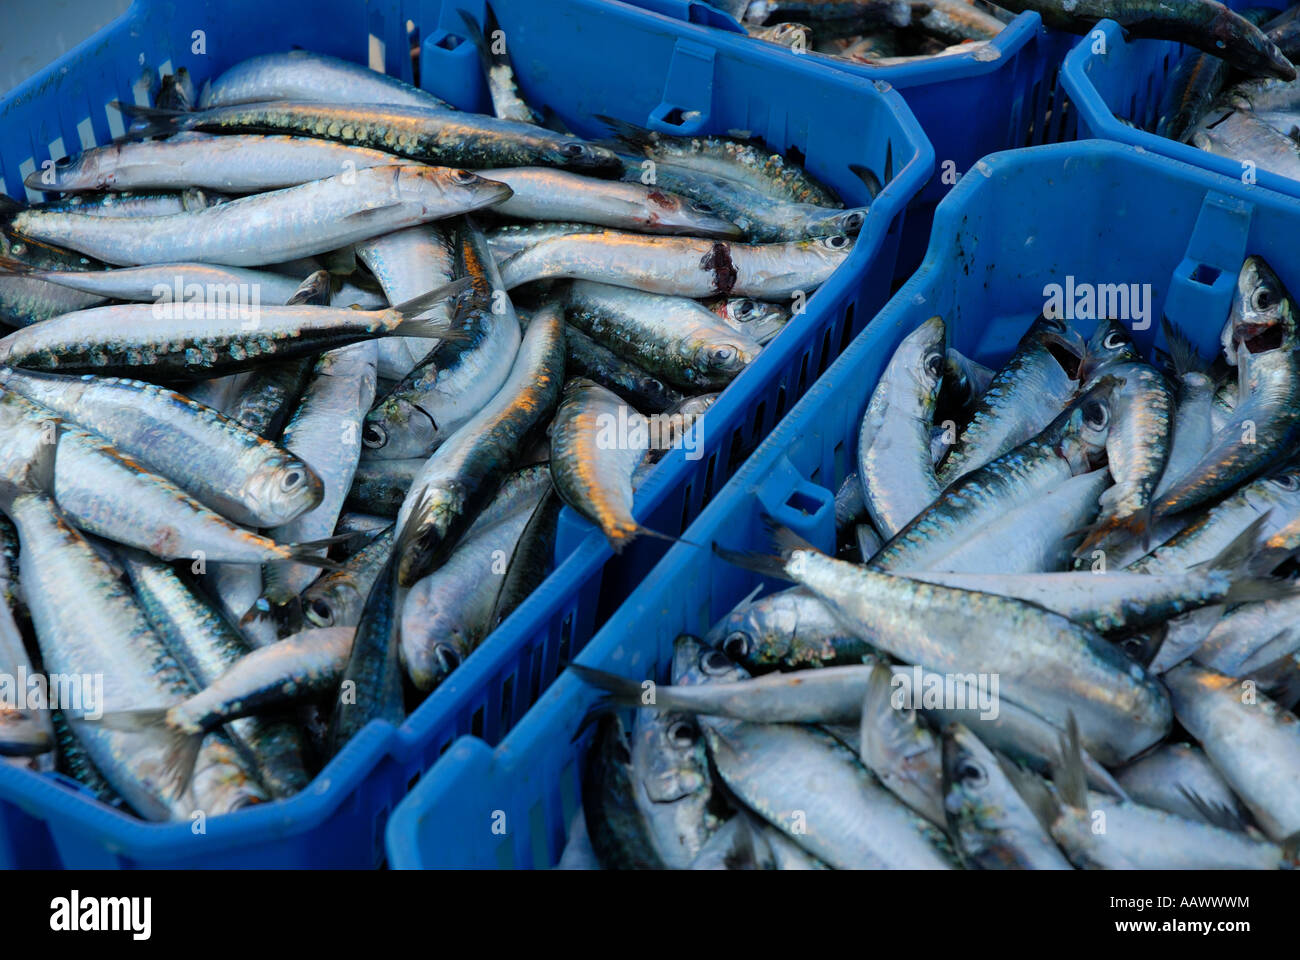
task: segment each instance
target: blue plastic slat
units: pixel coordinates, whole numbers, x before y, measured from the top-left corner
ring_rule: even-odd
[[[661,106],[703,111],[709,134],[748,129],[776,152],[801,151],[808,169],[854,206],[871,202],[871,212],[847,262],[723,394],[700,425],[701,459],[674,450],[660,462],[637,491],[636,515],[644,524],[672,535],[683,531],[888,298],[907,205],[933,171],[933,152],[899,94],[735,36],[597,0],[492,0],[523,95],[582,136],[606,136],[597,114],[649,125]],[[377,722],[360,733],[300,796],[208,820],[206,833],[196,836],[188,824],[144,824],[46,778],[0,763],[0,866],[130,867],[365,867],[380,864],[389,817],[415,781],[462,735],[475,734],[495,744],[513,728],[663,555],[664,546],[645,537],[614,558],[600,534],[566,510],[555,571],[399,729]],[[366,64],[380,41],[384,68],[398,77],[415,76],[403,60],[413,42],[420,48],[420,84],[464,109],[491,110],[479,56],[466,38],[462,11],[483,25],[484,0],[295,0],[269,5],[249,0],[139,0],[123,17],[0,101],[0,175],[7,193],[22,197],[22,169],[48,159],[48,144],[62,134],[67,150],[112,138],[106,103],[134,98],[133,87],[147,68],[155,82],[162,63],[187,68],[198,85],[248,56],[300,47]],[[531,805],[510,821],[518,828],[575,801],[575,784],[541,807]],[[886,185],[873,200],[855,171],[863,166]],[[532,839],[515,853],[531,857]]]
[[[921,266],[756,451],[665,557],[584,649],[580,661],[633,678],[666,679],[675,635],[704,633],[757,585],[768,591],[785,586],[729,565],[707,548],[713,542],[734,550],[770,552],[763,514],[787,511],[791,496],[816,517],[855,466],[857,430],[872,391],[901,339],[934,314],[945,318],[951,346],[988,365],[1000,365],[1045,303],[1045,286],[1068,282],[1149,284],[1153,318],[1177,309],[1178,276],[1190,259],[1217,266],[1233,278],[1245,254],[1264,256],[1290,289],[1300,289],[1300,259],[1293,239],[1300,228],[1300,202],[1129,147],[1103,140],[999,153],[984,159],[938,208],[930,247]],[[393,815],[387,840],[390,864],[402,867],[499,866],[551,867],[559,859],[571,816],[581,801],[581,773],[591,735],[573,741],[582,719],[601,694],[566,673],[495,750],[464,740],[427,775]],[[1228,306],[1210,297],[1178,318],[1208,359],[1215,349]],[[500,837],[477,828],[488,810],[504,810],[513,830],[529,829],[528,812],[546,812],[536,835]],[[1158,321],[1133,334],[1144,351],[1162,342]],[[824,548],[831,542],[816,520],[807,524]],[[1086,336],[1096,321],[1080,318],[1074,324]],[[458,817],[437,822],[431,812],[450,810]]]

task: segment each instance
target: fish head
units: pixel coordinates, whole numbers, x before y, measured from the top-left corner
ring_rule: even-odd
[[[784,593],[780,593],[757,600],[753,600],[754,594],[749,595],[712,628],[705,638],[705,643],[719,650],[734,662],[751,671],[770,669],[783,662],[792,651],[797,627],[797,611],[789,604],[784,602]]]
[[[111,163],[101,164],[107,153],[116,153],[121,149],[114,145],[79,152],[75,157],[66,156],[53,161],[52,166],[33,171],[23,180],[26,187],[40,191],[58,191],[100,189],[110,188],[115,182]]]
[[[710,785],[707,754],[704,738],[697,720],[688,714],[663,712],[652,709],[643,709],[638,712],[633,735],[632,760],[635,775],[639,778],[648,799],[655,803],[672,803],[697,794]]]
[[[1252,256],[1247,258],[1239,273],[1228,322],[1222,334],[1222,340],[1227,360],[1235,365],[1238,352],[1243,347],[1252,355],[1284,347],[1294,348],[1296,344],[1296,307],[1284,285],[1262,257]]]
[[[1058,454],[1069,463],[1072,474],[1085,473],[1099,465],[1104,455],[1111,425],[1115,393],[1123,381],[1116,377],[1105,375],[1100,378],[1061,415],[1047,430],[1056,433]]]
[[[576,139],[557,139],[543,150],[541,160],[552,166],[577,171],[596,176],[618,176],[624,172],[624,163],[614,151],[599,145]]]
[[[362,444],[371,455],[389,459],[413,459],[431,455],[436,446],[439,437],[437,423],[423,408],[402,398],[390,396],[367,413],[362,430]]]
[[[302,461],[286,453],[272,458],[250,477],[241,492],[255,504],[257,514],[267,526],[279,525],[287,522],[319,504],[323,498],[324,488],[320,477]]]
[[[933,316],[924,322],[906,338],[898,350],[906,360],[904,368],[916,383],[917,395],[928,400],[927,406],[932,409],[946,370],[946,326],[941,316]]]
[[[993,840],[999,828],[1014,825],[1008,806],[1011,788],[994,754],[963,724],[951,723],[942,730],[943,805],[951,832],[957,837],[964,854],[973,862],[997,862],[999,845]]]
[[[343,626],[337,622],[347,608],[359,609],[362,599],[354,582],[340,579],[325,581],[325,586],[315,586],[302,595],[303,617],[314,625],[321,628]]]
[[[1086,344],[1079,370],[1079,381],[1086,383],[1110,367],[1125,363],[1140,362],[1142,358],[1128,331],[1117,320],[1104,319],[1099,321],[1096,329]]]
[[[1211,19],[1198,30],[1214,41],[1216,48],[1225,52],[1224,58],[1251,76],[1264,77],[1276,77],[1286,81],[1295,80],[1297,75],[1295,68],[1274,42],[1257,26],[1230,9],[1219,6]]]
[[[385,169],[395,171],[398,199],[421,204],[427,212],[440,212],[444,215],[449,204],[466,212],[500,203],[513,195],[512,189],[506,184],[491,180],[464,169],[445,167],[412,165],[374,169]]]
[[[736,239],[743,235],[743,231],[735,224],[721,216],[707,204],[685,197],[652,188],[646,192],[646,204],[653,224],[698,234]]]
[[[0,703],[0,757],[30,757],[46,753],[54,748],[54,739],[51,725],[43,715],[34,711],[20,710]]]
[[[864,226],[868,210],[866,207],[832,211],[815,215],[809,218],[804,225],[806,235],[827,237],[839,235],[850,237],[856,237]]]
[[[747,332],[754,341],[761,345],[770,341],[784,326],[790,320],[790,310],[782,304],[741,297],[724,299],[719,309],[725,319]]]
[[[678,685],[694,685],[731,682],[748,678],[748,672],[721,651],[702,642],[699,638],[685,634],[678,637],[674,645],[673,670],[673,684]]]
[[[710,380],[730,380],[755,359],[756,353],[752,346],[743,344],[737,340],[722,340],[710,339],[698,344],[694,350],[696,367],[705,372]]]

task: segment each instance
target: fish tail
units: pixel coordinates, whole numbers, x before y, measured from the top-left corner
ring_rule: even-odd
[[[570,663],[569,668],[583,681],[604,691],[609,695],[608,702],[618,706],[645,706],[650,705],[642,702],[643,689],[641,684],[617,674],[576,663]]]
[[[607,115],[597,114],[595,119],[610,129],[615,139],[627,145],[643,151],[653,147],[657,142],[658,138],[655,133],[637,125]]]
[[[168,745],[164,760],[163,773],[175,796],[179,797],[185,794],[190,785],[201,747],[206,734],[202,733],[193,734],[175,730],[168,730]]]
[[[485,71],[490,71],[494,63],[494,58],[483,29],[473,17],[466,11],[460,10],[460,14],[467,37],[475,47]],[[493,18],[489,6],[485,20],[490,31]]]
[[[37,269],[30,265],[10,257],[6,256],[0,255],[0,274],[23,275],[34,273]],[[0,201],[7,200],[7,198],[0,196]],[[4,208],[0,205],[0,216]]]
[[[1168,351],[1176,376],[1181,377],[1189,373],[1208,373],[1209,366],[1200,356],[1195,346],[1185,332],[1166,317],[1162,317],[1161,324],[1168,346]]]
[[[597,725],[602,719],[617,710],[617,706],[609,696],[601,696],[596,701],[587,711],[577,726],[571,738],[570,743],[577,742],[586,732],[590,728]],[[566,663],[565,667],[572,665]]]
[[[305,278],[291,297],[286,301],[286,305],[296,305],[303,304],[328,306],[332,289],[331,274],[326,270],[319,270]]]
[[[127,130],[127,137],[134,139],[143,139],[174,134],[184,126],[183,120],[189,115],[187,111],[174,109],[144,106],[115,100],[109,104],[132,121]]]
[[[469,334],[460,327],[458,318],[460,314],[459,304],[450,312],[452,318],[419,318],[424,313],[445,300],[458,300],[468,290],[472,289],[472,278],[464,277],[394,306],[393,309],[401,315],[402,320],[392,332],[398,335],[451,340],[463,339]]]
[[[74,717],[69,714],[69,719],[73,719],[121,732],[144,732],[167,727],[168,708],[151,708],[124,711],[108,712],[97,718],[87,717]]]
[[[785,570],[785,563],[781,557],[749,551],[738,551],[725,548],[715,542],[712,547],[713,553],[729,564],[761,575],[791,582],[796,582]]]
[[[1152,508],[1150,503],[1137,512],[1125,517],[1114,516],[1103,518],[1090,526],[1071,534],[1083,533],[1084,539],[1074,551],[1074,557],[1078,558],[1099,546],[1131,539],[1141,540],[1144,551],[1149,551],[1152,516]]]
[[[871,170],[864,166],[859,164],[849,164],[850,171],[862,181],[868,192],[869,197],[874,200],[883,188],[880,180]]]

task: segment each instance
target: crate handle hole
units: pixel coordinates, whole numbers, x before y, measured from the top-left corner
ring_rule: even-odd
[[[436,40],[435,46],[452,52],[465,42],[464,38],[454,34],[446,33]]]
[[[1215,267],[1204,264],[1198,264],[1192,274],[1190,279],[1200,284],[1208,286],[1213,286],[1221,274],[1222,271]]]
[[[787,506],[807,516],[814,515],[822,507],[822,503],[816,499],[801,491],[795,490],[786,501]]]

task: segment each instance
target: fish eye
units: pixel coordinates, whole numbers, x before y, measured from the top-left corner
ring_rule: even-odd
[[[449,673],[455,670],[462,662],[460,654],[451,646],[447,644],[437,644],[434,650],[434,655],[442,672]]]
[[[310,602],[309,609],[313,619],[317,622],[328,627],[333,621],[334,615],[333,610],[329,603],[321,598],[316,598]]]
[[[700,659],[700,666],[704,673],[715,676],[724,674],[732,668],[732,663],[723,653],[717,650],[707,650]]]
[[[733,306],[733,314],[739,319],[743,320],[756,311],[757,305],[752,299],[742,299],[735,302]]]
[[[559,151],[562,156],[573,158],[579,157],[585,153],[584,145],[579,143],[570,142],[559,145]]]
[[[959,765],[955,773],[956,780],[968,786],[976,788],[984,786],[988,781],[987,775],[982,767],[970,760],[963,760]]]
[[[862,211],[854,211],[843,218],[842,224],[844,229],[849,232],[859,232],[863,224],[865,219]]]
[[[1268,287],[1261,286],[1254,291],[1251,300],[1251,304],[1254,310],[1259,311],[1264,311],[1269,309],[1274,303],[1272,292]]]
[[[847,236],[841,234],[837,234],[823,238],[823,243],[828,249],[837,250],[843,249],[849,246],[851,242]]]
[[[726,345],[717,345],[709,348],[709,357],[712,364],[719,365],[724,365],[730,363],[737,358],[738,352],[734,347]]]
[[[667,731],[667,738],[673,746],[681,748],[688,748],[692,746],[698,741],[699,733],[698,728],[691,722],[687,720],[674,721]]]
[[[71,156],[65,156],[54,161],[55,168],[65,168],[72,165],[75,159]]]
[[[925,369],[933,378],[938,379],[943,374],[945,367],[945,356],[943,353],[935,352],[930,354],[925,358],[924,365]]]
[[[736,661],[742,660],[750,651],[750,638],[744,632],[734,631],[725,638],[722,645],[722,650],[727,656]]]
[[[303,480],[303,474],[301,470],[293,469],[284,474],[281,479],[280,484],[282,490],[287,492],[296,488]]]
[[[1294,474],[1282,474],[1272,478],[1271,482],[1276,486],[1283,490],[1292,492],[1300,490],[1300,479]]]
[[[1124,345],[1127,338],[1122,334],[1118,332],[1112,332],[1105,337],[1103,341],[1103,348],[1110,350],[1114,350]]]
[[[451,175],[451,179],[455,182],[461,184],[468,184],[472,183],[478,179],[477,175],[467,170],[457,169]]]
[[[375,423],[367,423],[363,430],[362,440],[364,445],[369,448],[374,449],[383,447],[387,441],[387,437],[386,432],[383,427]]]
[[[1102,429],[1108,424],[1109,414],[1106,405],[1099,400],[1094,399],[1087,402],[1083,405],[1082,411],[1084,423],[1094,429]]]

